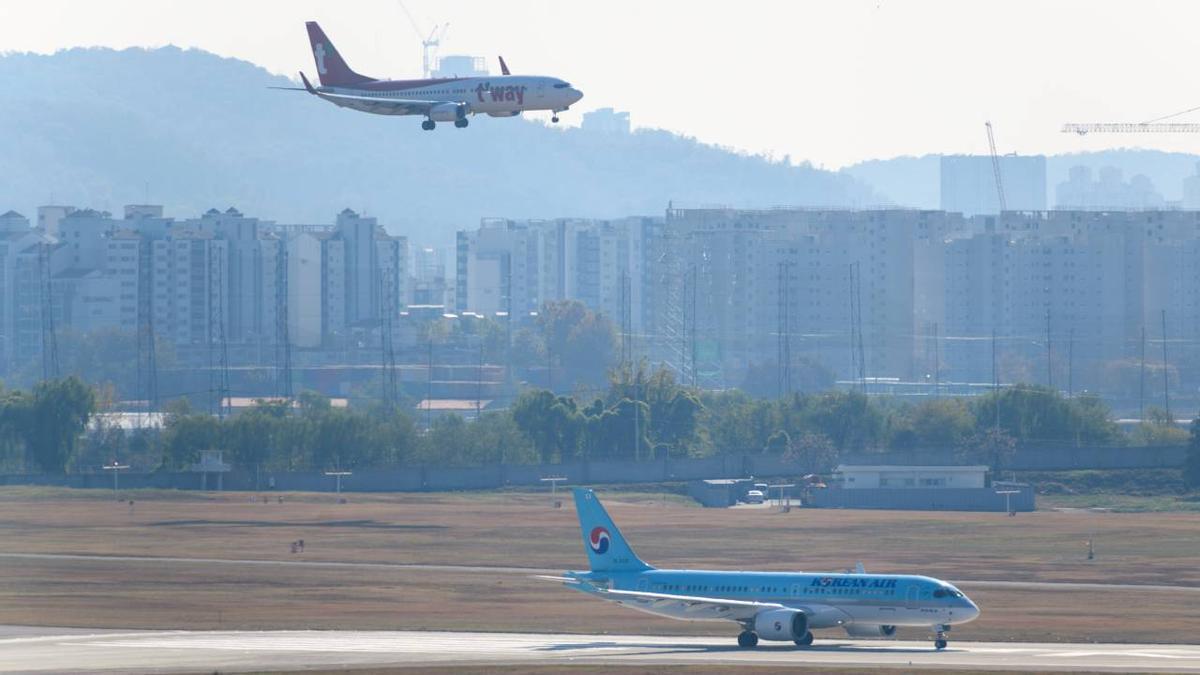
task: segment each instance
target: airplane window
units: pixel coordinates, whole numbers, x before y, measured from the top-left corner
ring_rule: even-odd
[[[938,598],[942,598],[947,595],[947,591],[942,589],[938,589],[933,592],[933,597]]]
[[[559,83],[557,84],[553,84],[554,88],[562,89],[567,88],[570,86],[568,83]]]

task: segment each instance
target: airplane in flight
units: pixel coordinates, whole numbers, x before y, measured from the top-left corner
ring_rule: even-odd
[[[854,573],[753,572],[656,569],[641,560],[630,547],[592,490],[575,488],[574,497],[590,572],[566,572],[562,577],[540,576],[606,601],[661,616],[686,620],[728,620],[741,625],[738,646],[753,649],[760,640],[791,641],[804,648],[813,644],[813,629],[843,628],[851,637],[890,637],[898,626],[933,628],[936,650],[945,649],[950,626],[968,622],[979,616],[979,608],[952,584],[927,576],[867,574],[860,564]]]
[[[361,75],[352,70],[316,22],[306,23],[320,85],[315,88],[301,71],[303,90],[342,107],[381,115],[415,115],[424,117],[422,129],[432,131],[438,122],[453,122],[458,129],[467,127],[471,115],[484,114],[494,117],[513,117],[527,111],[550,110],[553,122],[559,122],[558,114],[583,98],[583,93],[564,80],[552,77],[512,75],[502,56],[500,60],[502,75],[493,77],[459,77],[413,80],[381,80]]]

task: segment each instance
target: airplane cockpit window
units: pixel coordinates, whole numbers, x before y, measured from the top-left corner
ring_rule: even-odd
[[[936,589],[933,593],[933,597],[938,598],[949,597],[958,598],[962,598],[963,594],[955,589],[943,587]]]
[[[568,88],[570,87],[569,83],[561,82],[562,83],[557,83],[553,85],[555,89],[556,88],[561,89]]]

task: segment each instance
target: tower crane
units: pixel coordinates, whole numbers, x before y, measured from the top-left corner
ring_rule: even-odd
[[[988,139],[991,159],[999,202],[1000,212],[1007,210],[1006,201],[1003,186],[999,158],[994,140],[993,127],[991,121],[985,122]]]
[[[1200,133],[1200,124],[1194,123],[1162,122],[1162,121],[1199,110],[1199,106],[1140,123],[1066,123],[1061,129],[1061,133],[1075,133],[1081,136],[1091,133]]]
[[[430,78],[436,57],[436,51],[448,31],[450,23],[436,25],[430,30],[427,36],[403,1],[398,0],[399,5],[405,14],[422,45],[422,56],[423,78]]]

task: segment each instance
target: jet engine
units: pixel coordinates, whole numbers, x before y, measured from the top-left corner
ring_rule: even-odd
[[[438,122],[450,122],[466,118],[469,111],[469,106],[464,103],[440,103],[431,107],[428,115],[429,119]]]
[[[808,617],[804,612],[793,609],[775,609],[761,612],[754,617],[754,631],[761,639],[768,640],[787,641],[802,640],[808,633]]]
[[[849,636],[861,638],[884,637],[891,637],[895,635],[896,629],[894,625],[849,624],[848,624],[843,627]]]

